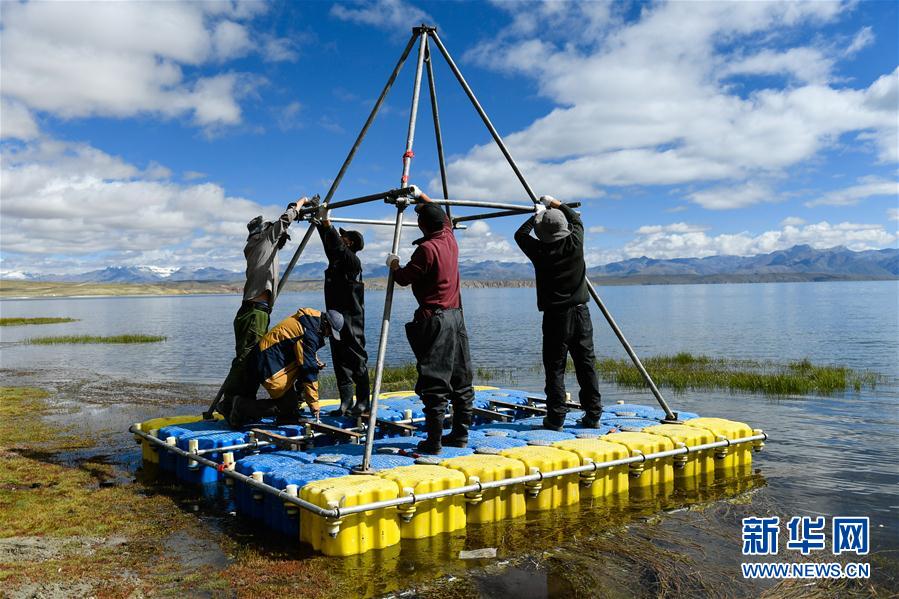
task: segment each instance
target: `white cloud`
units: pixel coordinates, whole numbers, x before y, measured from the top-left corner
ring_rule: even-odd
[[[729,62],[720,71],[721,76],[742,75],[784,75],[789,76],[802,83],[823,83],[829,80],[834,61],[820,50],[814,48],[800,47],[786,50],[782,52],[771,50],[764,50],[756,54],[734,62]]]
[[[329,14],[341,20],[388,29],[398,29],[411,32],[410,24],[416,25],[422,23],[434,24],[433,19],[424,11],[402,0],[376,0],[369,2],[360,1],[334,4]]]
[[[755,183],[747,183],[737,187],[721,187],[695,192],[688,195],[689,199],[707,209],[714,210],[722,210],[740,208],[763,202],[771,202],[777,200],[768,186]]]
[[[783,226],[798,226],[806,224],[806,221],[799,217],[791,216],[783,219],[780,224]]]
[[[805,203],[808,208],[819,205],[842,206],[856,205],[862,200],[873,197],[891,197],[895,202],[899,197],[899,182],[873,178],[847,188],[830,191],[819,198]]]
[[[496,235],[485,221],[473,221],[466,230],[460,230],[456,232],[460,253],[460,260],[482,261],[489,260],[520,262],[526,261],[526,257],[515,246],[502,236]]]
[[[187,170],[182,173],[182,178],[189,181],[199,179],[206,178],[207,174],[203,172],[191,170]]]
[[[103,256],[102,264],[150,264],[153,256],[170,255],[173,261],[159,266],[208,265],[239,267],[246,223],[253,215],[266,211],[271,218],[279,207],[264,207],[242,198],[227,196],[221,187],[211,183],[183,185],[172,182],[170,169],[153,162],[143,169],[87,145],[44,140],[19,148],[3,148],[0,176],[0,216],[4,266],[14,270],[15,255],[28,271],[63,265]],[[213,250],[202,249],[202,239],[212,236],[217,240]]]
[[[887,219],[895,221],[899,221],[899,209],[895,208],[891,208],[887,210]]]
[[[29,140],[35,138],[38,134],[38,127],[33,116],[27,108],[20,103],[4,97],[0,97],[0,139],[5,139],[9,138],[25,140]]]
[[[851,56],[873,43],[875,39],[871,26],[866,26],[857,32],[849,46],[846,48],[845,53],[847,56]]]
[[[638,229],[636,238],[624,246],[623,253],[625,257],[647,256],[659,259],[664,259],[718,255],[735,255],[746,256],[767,253],[788,248],[798,244],[807,244],[817,248],[828,248],[841,245],[857,251],[887,247],[896,243],[897,235],[886,231],[882,225],[845,222],[834,224],[824,221],[803,226],[786,225],[780,230],[767,231],[757,235],[746,232],[731,234],[708,235],[704,230],[680,223],[686,231],[673,230],[670,226],[646,226]]]
[[[236,73],[225,73],[203,76],[193,75],[197,68],[240,57],[255,49],[252,31],[241,20],[250,19],[266,6],[261,3],[199,2],[171,2],[98,2],[92,3],[48,2],[4,3],[2,16],[3,36],[3,95],[6,101],[14,100],[34,112],[46,112],[66,118],[98,116],[127,117],[148,113],[170,118],[189,114],[202,127],[237,124],[242,120],[238,100],[260,80]]]
[[[783,49],[783,40],[795,34],[796,28],[835,20],[846,7],[839,3],[741,2],[672,3],[645,5],[637,21],[610,17],[601,35],[591,41],[553,31],[537,9],[514,19],[508,30],[532,31],[529,37],[503,32],[468,53],[468,58],[489,69],[531,77],[541,94],[555,103],[556,108],[523,129],[504,135],[508,146],[538,194],[547,193],[573,199],[598,196],[606,186],[665,185],[701,182],[735,182],[777,178],[787,169],[810,160],[847,134],[871,137],[883,161],[896,159],[896,72],[885,75],[867,87],[830,86],[825,83],[840,49],[797,46]],[[522,190],[493,144],[485,144],[452,161],[448,168],[458,190],[467,197],[513,196]],[[746,94],[728,78],[732,70],[789,73],[798,85],[780,85]],[[736,199],[697,193],[694,201],[717,210],[745,206],[767,199],[761,186],[746,185]],[[522,6],[513,2],[510,12]]]
[[[598,234],[605,233],[608,229],[604,226],[598,225],[596,226],[591,226],[587,228],[588,233],[593,234]]]

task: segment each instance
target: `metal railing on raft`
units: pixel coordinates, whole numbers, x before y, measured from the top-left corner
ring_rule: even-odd
[[[758,429],[754,429],[754,434],[744,438],[732,440],[720,437],[718,441],[690,447],[682,444],[675,449],[646,454],[634,449],[631,457],[601,462],[595,462],[585,458],[585,463],[580,466],[545,472],[533,467],[527,475],[496,480],[482,483],[476,476],[469,476],[468,485],[421,494],[410,492],[394,499],[343,507],[333,504],[326,508],[306,501],[298,497],[299,487],[290,484],[284,491],[268,485],[258,478],[236,472],[233,453],[225,452],[221,464],[196,453],[184,450],[141,430],[138,425],[132,425],[128,431],[160,448],[202,465],[215,469],[224,476],[239,481],[285,502],[327,519],[332,527],[331,534],[336,537],[342,517],[353,514],[394,507],[463,494],[470,503],[480,503],[483,491],[521,484],[526,485],[528,494],[535,498],[542,489],[542,480],[579,473],[585,486],[589,486],[595,478],[589,475],[601,469],[631,464],[631,473],[638,477],[643,471],[642,466],[645,462],[720,448],[725,450],[715,456],[722,458],[726,455],[726,449],[731,446],[752,443],[754,451],[761,451],[769,435]],[[686,463],[682,461],[674,464],[682,468]]]

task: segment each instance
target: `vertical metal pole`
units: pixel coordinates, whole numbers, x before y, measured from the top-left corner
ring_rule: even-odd
[[[435,129],[435,136],[442,188],[444,198],[449,198],[446,169],[440,124],[435,81],[430,51],[426,40],[425,61],[427,68],[427,72],[433,120]],[[451,210],[450,206],[446,204],[445,209],[448,218],[452,219]]]
[[[328,204],[336,191],[344,175],[376,116],[413,46],[416,39],[419,35],[417,29],[410,38],[401,56],[376,102],[356,140],[321,204]],[[279,289],[283,287],[290,275],[303,249],[303,247],[298,248],[284,272],[279,283]]]
[[[435,31],[432,31],[430,34],[459,82],[505,157],[521,183],[534,203],[539,202],[537,197],[519,169],[506,146],[468,84],[461,73]]]
[[[361,472],[369,472],[377,415],[378,402],[381,390],[392,306],[395,283],[393,271],[389,269],[385,298],[385,302],[375,370],[375,374],[365,446]],[[406,185],[411,165],[412,153],[420,92],[420,88],[427,34],[426,30],[415,28],[416,33],[420,36],[420,42],[407,135],[406,148],[403,158],[403,169],[401,179],[401,187]],[[391,253],[398,254],[401,235],[405,204],[401,200],[398,204]]]
[[[665,411],[667,419],[671,421],[677,421],[676,416],[670,408],[639,358],[625,337],[612,316],[605,306],[590,280],[586,277],[586,281],[590,294],[609,324],[615,334],[661,407]]]

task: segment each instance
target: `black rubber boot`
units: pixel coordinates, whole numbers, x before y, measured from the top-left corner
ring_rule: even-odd
[[[578,420],[577,423],[580,428],[591,429],[598,429],[602,426],[599,420],[593,420],[585,417]]]
[[[441,424],[443,423],[439,422],[426,422],[427,439],[420,442],[417,446],[418,453],[435,455],[440,453],[442,447],[441,443],[443,430]]]
[[[275,401],[276,413],[276,418],[275,422],[277,425],[292,424],[298,424],[301,418],[301,414],[298,406],[296,396],[293,394],[289,393]]]
[[[564,421],[560,423],[553,422],[549,417],[544,417],[542,424],[542,428],[554,431],[563,431],[564,425]]]
[[[360,399],[357,395],[356,404],[348,411],[351,416],[357,417],[368,414],[370,411],[371,405],[370,400],[370,396],[364,396]]]
[[[338,391],[340,399],[340,406],[333,410],[329,411],[329,415],[334,416],[341,417],[352,411],[353,403],[354,386],[350,384],[338,388]]]
[[[471,425],[471,414],[461,414],[455,413],[453,416],[453,422],[451,431],[449,434],[442,437],[442,445],[450,447],[457,447],[462,448],[467,447],[468,441],[468,432]]]

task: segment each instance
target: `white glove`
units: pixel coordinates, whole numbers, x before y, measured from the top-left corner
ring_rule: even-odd
[[[535,207],[535,214],[538,215],[546,211],[547,207],[543,204],[536,204]]]
[[[421,191],[415,184],[409,186],[409,187],[411,191],[411,197],[414,199],[420,199],[421,197]]]
[[[392,265],[399,262],[399,256],[395,254],[391,253],[390,252],[387,256],[386,261],[386,265],[388,268],[392,268]]]
[[[549,208],[553,202],[558,201],[553,196],[547,195],[542,195],[539,200],[545,208]]]

